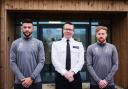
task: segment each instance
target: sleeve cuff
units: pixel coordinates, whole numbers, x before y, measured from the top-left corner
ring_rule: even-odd
[[[106,78],[104,79],[108,82],[110,81]]]
[[[19,76],[20,81],[21,80],[25,78],[24,76]]]
[[[61,74],[62,76],[66,74],[67,70],[63,70]]]
[[[71,69],[70,71],[73,71],[76,75],[78,71],[76,70]]]
[[[35,79],[34,75],[32,75],[30,76],[32,80],[36,80]]]
[[[98,85],[100,81],[100,79],[96,81],[97,83]]]

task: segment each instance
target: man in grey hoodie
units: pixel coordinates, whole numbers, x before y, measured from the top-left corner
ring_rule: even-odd
[[[20,38],[14,41],[11,46],[10,53],[10,62],[11,68],[15,76],[15,80],[14,89],[42,89],[41,78],[40,73],[44,65],[45,57],[44,51],[44,47],[42,42],[32,37],[32,33],[33,31],[34,30],[32,21],[29,19],[25,19],[22,23],[21,30],[23,33],[23,37]]]
[[[107,34],[107,29],[108,31],[107,27],[103,26],[99,26],[96,28],[96,32],[97,42],[91,45],[87,48],[87,67],[89,72],[91,76],[90,89],[115,89],[114,79],[113,78],[118,68],[118,54],[115,46],[111,44],[106,42]]]

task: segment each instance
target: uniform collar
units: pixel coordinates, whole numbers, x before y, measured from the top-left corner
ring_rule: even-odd
[[[63,37],[62,40],[62,41],[67,42],[67,38]],[[74,39],[72,38],[70,38],[69,41],[70,42],[74,41]]]

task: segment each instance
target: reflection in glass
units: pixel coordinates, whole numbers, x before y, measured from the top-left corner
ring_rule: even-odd
[[[86,38],[85,40],[86,34],[86,29],[84,28],[76,28],[74,31],[74,36],[73,36],[75,40],[81,42],[85,45],[86,43]]]
[[[96,41],[96,34],[95,36],[96,32],[96,26],[91,26],[91,44],[95,43]]]
[[[21,27],[20,26],[16,26],[16,38],[22,37],[21,36]]]
[[[51,62],[51,48],[53,41],[56,41],[61,39],[62,37],[62,29],[60,28],[42,28],[43,36],[43,40],[45,52],[45,59],[46,57],[45,64],[43,70],[44,71],[40,74],[44,76],[42,76],[43,82],[53,82],[55,77],[54,68]]]
[[[34,30],[32,34],[33,37],[36,38],[37,38],[37,26],[34,26]]]

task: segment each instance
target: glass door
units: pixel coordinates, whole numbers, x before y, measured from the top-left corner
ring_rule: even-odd
[[[43,28],[39,30],[43,30],[41,31],[43,32],[38,34],[42,34],[42,38],[44,46],[45,54],[45,58],[46,58],[44,67],[41,73],[42,79],[44,84],[45,83],[49,83],[54,82],[55,75],[54,70],[54,68],[51,61],[51,48],[53,41],[56,41],[61,39],[62,37],[62,28],[58,27],[54,28],[56,27],[51,28],[53,27],[46,28],[42,26],[40,27]]]
[[[88,36],[90,32],[89,33],[90,29],[88,25],[86,25],[82,28],[83,27],[78,27],[76,26],[74,33],[74,39],[80,42],[82,42],[83,45],[85,50],[85,55],[86,53],[86,49],[90,42],[89,38],[88,37]],[[83,82],[87,82],[89,79],[89,77],[87,71],[85,63],[83,67],[83,68],[80,73],[81,74],[81,78]]]
[[[51,59],[51,46],[53,41],[56,41],[61,40],[62,36],[63,38],[63,33],[62,28],[64,24],[64,22],[61,24],[48,24],[47,22],[46,26],[44,23],[39,25],[38,28],[38,39],[42,40],[44,45],[45,53],[46,58],[44,67],[42,72],[41,73],[42,79],[44,84],[45,83],[50,83],[54,82],[55,78],[55,70],[52,64]],[[82,42],[85,49],[87,47],[88,43],[89,42],[87,36],[89,35],[87,35],[90,28],[88,27],[90,26],[83,24],[85,25],[79,24],[75,22],[74,36],[73,36],[75,40]],[[84,66],[82,70],[81,75],[83,81],[87,81],[88,80],[85,66]]]

